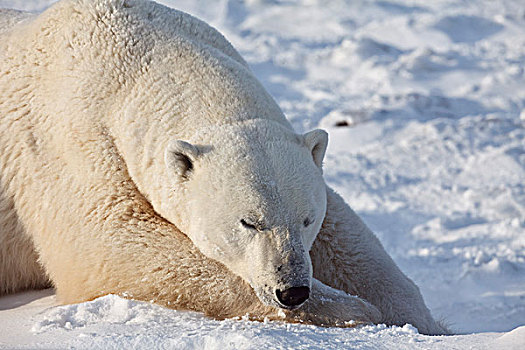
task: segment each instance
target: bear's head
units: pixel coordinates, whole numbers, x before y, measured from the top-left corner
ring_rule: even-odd
[[[162,213],[188,236],[203,254],[222,263],[250,284],[264,304],[290,309],[298,307],[308,299],[312,281],[312,267],[309,251],[319,231],[326,212],[326,190],[321,168],[328,141],[326,131],[315,130],[303,135],[298,135],[285,126],[273,121],[261,120],[250,120],[203,131],[186,141],[172,140],[165,152],[165,162],[172,192],[164,202]]]

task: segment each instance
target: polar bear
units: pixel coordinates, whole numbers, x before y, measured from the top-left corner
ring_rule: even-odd
[[[148,1],[136,0],[62,0],[38,16],[4,9],[1,13],[0,76],[0,294],[52,284],[63,303],[81,302],[111,293],[181,309],[196,310],[217,318],[249,315],[255,319],[267,317],[324,325],[346,325],[348,321],[382,323],[393,325],[413,324],[421,333],[442,334],[447,331],[433,319],[414,283],[401,272],[369,229],[350,208],[322,179],[322,163],[328,140],[326,132],[317,129],[300,136],[294,132],[277,105],[253,75],[246,63],[219,32],[187,14]]]

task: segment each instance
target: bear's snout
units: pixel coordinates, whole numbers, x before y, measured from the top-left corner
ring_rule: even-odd
[[[276,291],[276,296],[279,303],[285,307],[290,309],[295,308],[299,306],[305,302],[309,297],[310,292],[310,288],[306,286],[302,286],[300,287],[293,287],[286,289],[282,291],[278,289]]]

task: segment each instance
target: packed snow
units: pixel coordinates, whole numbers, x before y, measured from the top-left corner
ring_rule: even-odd
[[[160,2],[193,14],[220,29],[252,66],[253,70],[280,105],[299,133],[321,126],[331,134],[325,166],[325,179],[345,198],[375,232],[401,269],[416,282],[435,318],[443,320],[458,335],[442,337],[422,336],[412,326],[388,327],[382,325],[339,329],[273,322],[259,323],[243,320],[214,321],[196,313],[175,311],[110,295],[79,305],[57,306],[52,290],[24,293],[0,298],[0,348],[146,348],[251,349],[269,348],[436,349],[488,348],[493,349],[525,349],[525,7],[521,0],[437,1],[411,0],[217,0],[168,0]],[[0,0],[0,6],[40,12],[53,1]]]

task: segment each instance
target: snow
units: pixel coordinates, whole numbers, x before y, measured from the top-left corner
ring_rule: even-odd
[[[525,333],[525,326],[501,336],[494,333],[485,333],[473,335],[431,337],[419,335],[413,326],[389,327],[382,325],[353,328],[324,328],[313,326],[272,322],[261,323],[245,320],[233,320],[217,321],[208,319],[197,313],[169,310],[153,304],[123,299],[112,294],[86,303],[56,307],[52,291],[44,291],[41,298],[10,310],[0,312],[0,328],[6,330],[9,335],[0,335],[0,347],[26,349],[68,348],[95,349],[131,348],[136,349],[168,348],[187,349],[315,349],[341,348],[364,349],[414,349],[422,346],[428,349],[465,349],[477,344],[516,346]],[[25,295],[28,300],[39,296],[37,292],[31,292],[31,298],[24,294],[7,297],[2,299],[21,300]],[[0,305],[0,309],[10,304],[4,301]]]
[[[222,0],[213,2],[201,0],[160,1],[191,13],[214,25],[230,39],[286,113],[296,130],[302,132],[318,127],[327,129],[331,137],[325,165],[325,178],[367,222],[405,273],[416,282],[434,316],[445,321],[459,335],[443,337],[420,336],[411,325],[400,327],[373,326],[338,329],[270,322],[256,323],[245,320],[214,321],[195,313],[175,311],[110,295],[79,305],[56,306],[53,291],[28,292],[0,298],[0,348],[158,348],[253,349],[257,348],[450,349],[518,349],[525,348],[525,7],[520,0],[477,1],[369,0]],[[40,11],[53,1],[0,0],[0,6]]]

